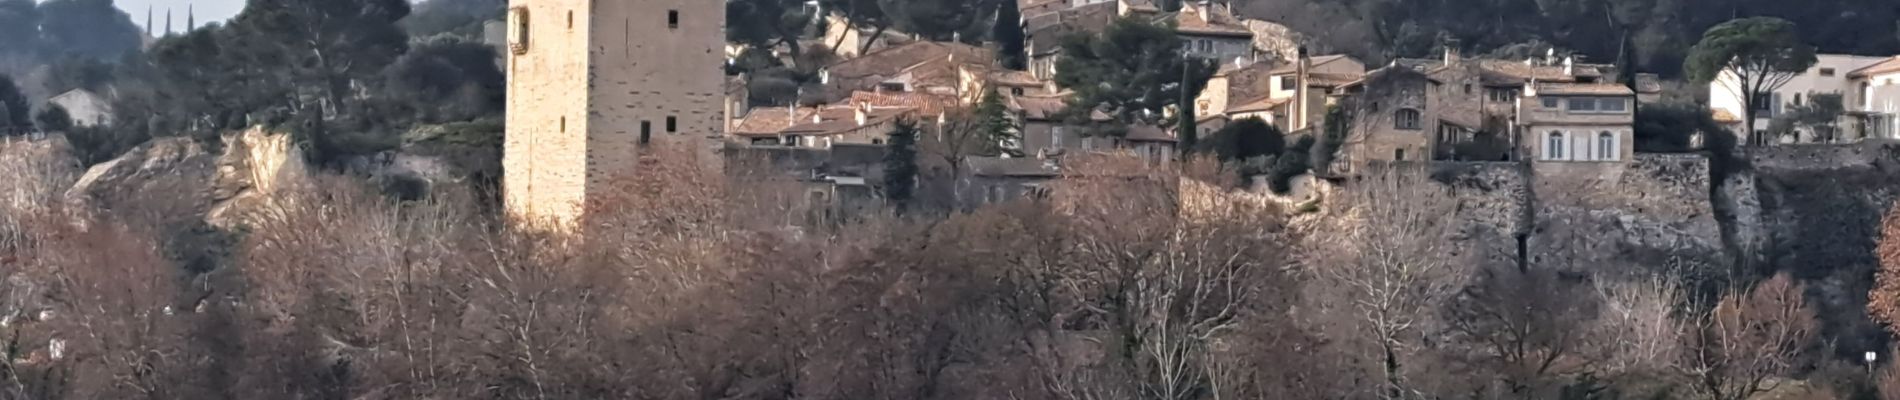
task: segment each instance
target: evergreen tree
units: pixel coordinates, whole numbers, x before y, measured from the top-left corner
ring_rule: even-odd
[[[29,124],[29,105],[16,84],[10,77],[0,75],[0,132],[24,127]]]
[[[1019,71],[1027,69],[1026,36],[1023,28],[1019,2],[1012,0],[1002,0],[997,2],[996,19],[991,39],[995,44],[999,62],[1006,68]]]
[[[884,187],[885,197],[901,211],[905,209],[913,198],[919,172],[917,143],[918,137],[918,130],[915,122],[908,119],[904,119],[897,122],[893,131],[889,133],[888,143],[884,160]]]
[[[1284,134],[1272,125],[1259,118],[1245,118],[1234,121],[1214,132],[1200,144],[1200,150],[1213,153],[1223,161],[1239,161],[1258,157],[1280,155],[1286,151],[1286,140]]]
[[[1014,120],[1009,114],[1000,94],[992,88],[986,92],[975,109],[974,113],[984,137],[981,146],[975,149],[974,155],[993,156],[1001,153],[1011,144],[1016,143],[1018,128]]]
[[[1102,111],[1124,128],[1127,124],[1172,125],[1179,121],[1164,121],[1164,110],[1179,104],[1182,97],[1195,98],[1218,67],[1210,60],[1183,57],[1181,41],[1170,26],[1132,18],[1122,18],[1098,35],[1080,34],[1064,37],[1062,47],[1063,58],[1057,63],[1055,80],[1058,85],[1075,90],[1069,102],[1066,119],[1079,126],[1092,124],[1091,111]],[[1093,135],[1115,135],[1114,131],[1097,131]]]
[[[1734,20],[1718,25],[1706,32],[1702,40],[1692,48],[1684,67],[1689,78],[1695,82],[1709,84],[1727,90],[1742,100],[1743,137],[1753,144],[1759,144],[1766,140],[1756,135],[1754,124],[1758,110],[1768,108],[1762,101],[1774,101],[1771,97],[1754,95],[1774,92],[1817,63],[1816,49],[1803,41],[1794,24],[1786,20],[1770,17],[1753,17]],[[1731,73],[1733,79],[1716,81],[1725,72]]]
[[[35,116],[35,121],[41,131],[52,133],[53,132],[67,132],[72,128],[74,124],[68,112],[64,107],[54,104],[50,104],[42,108],[41,112]]]

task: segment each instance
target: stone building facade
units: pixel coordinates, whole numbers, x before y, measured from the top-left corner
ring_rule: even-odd
[[[515,219],[538,224],[572,225],[580,221],[589,199],[605,190],[603,184],[619,176],[637,173],[637,160],[646,146],[657,142],[700,149],[709,164],[724,123],[724,4],[699,0],[511,0],[508,15],[508,87],[503,188],[507,211]]]

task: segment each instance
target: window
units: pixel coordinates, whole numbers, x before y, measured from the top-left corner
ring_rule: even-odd
[[[567,118],[563,116],[559,120],[559,132],[563,132],[563,133],[567,131]]]
[[[652,130],[650,121],[641,121],[641,130],[638,143],[643,145],[649,143],[651,138]]]
[[[1405,151],[1402,147],[1394,150],[1394,161],[1405,161]]]
[[[1279,78],[1280,82],[1280,90],[1296,90],[1297,78],[1292,76],[1285,76]]]
[[[1818,70],[1820,75],[1826,77],[1831,77],[1836,75],[1836,69],[1832,68],[1822,68]]]
[[[1601,112],[1610,113],[1622,113],[1626,112],[1628,108],[1628,104],[1626,100],[1622,98],[1602,98],[1598,100],[1598,107]]]
[[[881,91],[894,92],[905,92],[905,87],[903,83],[895,82],[885,82],[879,84],[877,88]]]
[[[1411,109],[1400,109],[1395,114],[1395,128],[1406,130],[1419,130],[1421,125],[1421,116],[1419,111]]]
[[[1062,140],[1064,131],[1064,127],[1056,126],[1051,129],[1050,140],[1050,148],[1060,149],[1062,145]]]
[[[1463,85],[1463,92],[1468,95],[1472,93],[1473,89],[1471,84],[1468,83]]]
[[[571,10],[566,13],[566,25],[567,29],[572,30],[574,27],[574,14]]]
[[[1802,94],[1796,93],[1794,96],[1792,103],[1793,105],[1798,106],[1802,105]]]
[[[1598,103],[1594,99],[1584,98],[1574,98],[1567,102],[1567,110],[1573,112],[1581,112],[1583,113],[1594,112],[1598,110]]]
[[[1513,101],[1514,98],[1517,97],[1515,91],[1507,89],[1492,89],[1487,91],[1491,101],[1501,103],[1507,103]]]
[[[669,28],[676,29],[679,27],[680,21],[680,14],[678,10],[668,10],[668,24]]]
[[[1564,137],[1563,133],[1556,131],[1552,131],[1547,134],[1547,140],[1545,150],[1545,160],[1562,160],[1566,158]]]
[[[1011,93],[1014,95],[1019,96],[1023,96],[1025,93],[1025,89],[1018,87],[1014,88],[1011,88]]]
[[[513,20],[513,31],[512,43],[510,43],[510,49],[513,53],[518,55],[525,54],[529,48],[530,30],[530,21],[528,9],[524,7],[516,7],[511,10],[510,16]]]
[[[1596,159],[1603,160],[1613,161],[1618,159],[1620,155],[1620,148],[1617,144],[1617,140],[1614,134],[1608,131],[1603,131],[1598,135]]]
[[[666,125],[666,131],[669,133],[677,133],[677,120],[675,116],[668,116],[665,121]]]
[[[1555,109],[1560,107],[1560,99],[1551,97],[1547,97],[1542,99],[1542,104],[1544,108],[1551,109]]]

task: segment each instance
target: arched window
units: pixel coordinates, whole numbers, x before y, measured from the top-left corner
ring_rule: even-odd
[[[1598,134],[1597,147],[1597,159],[1602,160],[1614,161],[1618,159],[1620,155],[1620,147],[1617,142],[1617,137],[1611,132],[1605,131]]]
[[[1548,133],[1547,143],[1545,150],[1545,160],[1563,160],[1566,158],[1565,147],[1565,139],[1562,132],[1554,131]]]
[[[1421,116],[1419,111],[1411,109],[1400,109],[1395,114],[1395,128],[1406,130],[1417,130],[1421,129]]]

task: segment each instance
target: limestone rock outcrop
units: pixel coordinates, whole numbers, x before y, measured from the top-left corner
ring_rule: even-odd
[[[111,160],[91,167],[65,192],[64,199],[69,206],[106,211],[138,218],[152,218],[166,226],[203,222],[219,228],[232,228],[244,210],[263,204],[274,193],[309,179],[301,154],[288,135],[271,133],[259,127],[225,137],[222,152],[214,152],[192,139],[179,137],[155,139]]]

